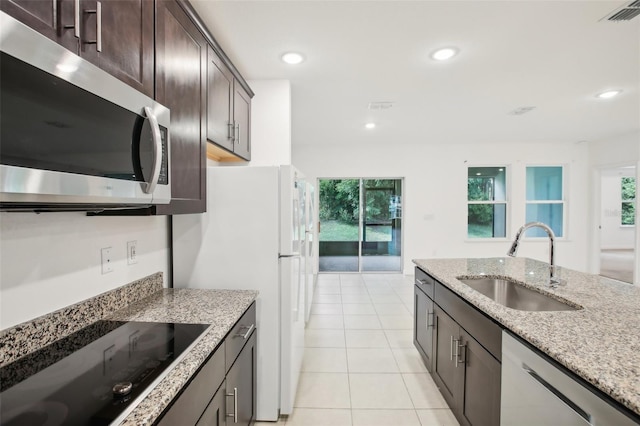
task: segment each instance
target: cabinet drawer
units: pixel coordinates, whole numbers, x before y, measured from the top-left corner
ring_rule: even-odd
[[[430,299],[434,300],[434,288],[435,280],[430,276],[419,268],[415,268],[415,285],[423,291]]]
[[[501,361],[502,341],[502,330],[499,325],[440,283],[435,281],[435,296],[434,301],[445,311],[452,317],[471,335],[494,356],[497,360]]]
[[[224,367],[225,363],[225,342],[223,342],[195,375],[191,381],[165,413],[158,424],[160,426],[169,426],[183,424],[195,425],[202,414],[208,406],[216,391],[220,386],[224,380],[226,372]]]
[[[246,343],[248,341],[256,326],[256,305],[255,301],[247,310],[225,338],[226,368],[227,372],[231,366]]]

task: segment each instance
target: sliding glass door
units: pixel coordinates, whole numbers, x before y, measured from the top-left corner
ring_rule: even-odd
[[[402,179],[319,179],[320,194],[319,211],[320,223],[319,242],[320,272],[356,272],[379,271],[391,272],[402,270],[401,244],[402,230]]]

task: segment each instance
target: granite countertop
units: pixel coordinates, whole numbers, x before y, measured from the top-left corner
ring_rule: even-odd
[[[563,268],[557,268],[559,277],[568,281],[566,285],[553,289],[545,286],[549,276],[549,264],[531,259],[506,257],[502,258],[470,259],[417,259],[412,262],[508,329],[525,340],[634,412],[640,414],[640,291],[638,287],[603,277]],[[492,300],[459,281],[458,277],[479,275],[498,277],[508,277],[557,299],[564,300],[583,308],[575,311],[555,311],[539,312],[521,311],[508,308]]]
[[[149,393],[127,416],[120,424],[127,426],[151,425],[157,419],[257,297],[258,291],[245,290],[166,289],[162,287],[163,281],[162,273],[158,272],[115,289],[7,329],[0,331],[0,368],[16,362],[28,362],[20,368],[42,368],[42,359],[38,358],[35,365],[30,365],[27,356],[41,349],[58,343],[64,338],[101,320],[160,322],[211,324],[202,337]]]
[[[129,426],[151,425],[179,392],[256,298],[258,292],[247,290],[164,289],[149,297],[116,312],[104,319],[124,321],[138,321],[212,324],[203,337],[148,395],[133,410],[120,425]]]

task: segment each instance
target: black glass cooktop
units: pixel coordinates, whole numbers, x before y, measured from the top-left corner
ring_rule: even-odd
[[[47,346],[0,369],[0,424],[4,426],[109,425],[126,412],[154,381],[160,377],[209,326],[204,324],[191,324],[100,321]]]

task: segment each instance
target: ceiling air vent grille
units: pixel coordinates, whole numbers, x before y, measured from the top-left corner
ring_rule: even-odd
[[[611,21],[628,21],[640,15],[640,0],[636,0],[628,5],[621,8],[617,9],[605,19]]]

